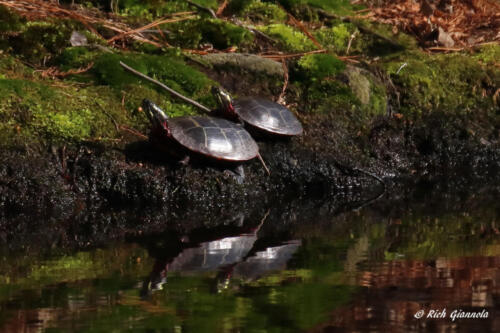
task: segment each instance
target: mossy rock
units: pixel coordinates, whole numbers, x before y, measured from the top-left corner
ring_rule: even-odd
[[[347,66],[343,74],[347,77],[348,85],[361,104],[361,108],[366,114],[375,115],[382,115],[386,113],[387,107],[387,97],[385,89],[381,82],[378,82],[374,76],[368,71],[358,67],[352,66]]]
[[[230,53],[216,53],[193,57],[193,58],[211,67],[215,67],[218,69],[229,70],[254,74],[255,75],[264,75],[274,77],[283,78],[284,72],[282,64],[273,60],[250,54]]]

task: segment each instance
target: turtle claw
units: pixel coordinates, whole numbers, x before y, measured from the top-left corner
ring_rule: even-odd
[[[183,159],[179,160],[178,163],[183,166],[187,166],[189,164],[190,158],[187,154]]]
[[[233,176],[237,183],[239,184],[243,184],[245,177],[244,170],[242,165],[240,165],[231,170],[227,169],[224,172],[225,174]]]

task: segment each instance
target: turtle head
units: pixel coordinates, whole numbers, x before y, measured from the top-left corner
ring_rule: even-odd
[[[223,89],[219,87],[213,86],[211,90],[213,95],[217,101],[218,104],[222,111],[222,112],[227,113],[225,112],[232,114],[230,115],[235,115],[235,110],[233,104],[233,100],[229,93],[227,92]]]
[[[142,100],[142,108],[151,122],[153,128],[158,128],[168,130],[167,121],[168,121],[168,117],[162,109],[154,103],[147,99]]]

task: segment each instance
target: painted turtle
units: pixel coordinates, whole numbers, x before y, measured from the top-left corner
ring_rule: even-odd
[[[246,97],[233,100],[231,96],[226,91],[219,87],[214,86],[211,91],[218,102],[224,116],[236,117],[251,126],[268,133],[284,136],[293,136],[302,134],[303,130],[301,123],[291,111],[282,105],[266,99],[255,97]]]
[[[142,107],[152,124],[152,133],[153,137],[161,139],[172,139],[190,151],[218,160],[236,162],[251,160],[259,155],[258,146],[254,140],[250,135],[242,126],[221,118],[194,116],[188,116],[169,118],[160,107],[145,98],[142,103]]]

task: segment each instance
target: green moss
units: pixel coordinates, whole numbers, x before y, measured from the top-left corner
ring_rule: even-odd
[[[347,49],[348,44],[352,34],[359,32],[355,26],[351,24],[347,23],[340,23],[331,27],[324,27],[315,32],[314,34],[318,41],[326,48],[338,54],[345,54]],[[350,52],[356,51],[353,47],[352,42],[351,45]]]
[[[402,111],[410,113],[418,113],[439,110],[446,110],[452,112],[465,112],[480,108],[485,109],[494,107],[492,96],[500,79],[500,71],[492,66],[489,70],[485,68],[475,59],[468,55],[460,54],[425,55],[421,53],[406,53],[404,58],[387,63],[386,67],[394,83],[401,87],[401,97]],[[407,65],[397,74],[398,70],[405,61]]]
[[[347,15],[352,14],[353,10],[359,9],[359,6],[353,6],[349,0],[279,0],[280,4],[289,10],[293,10],[296,8],[301,7],[308,6],[321,9],[328,11],[333,12],[340,15]]]
[[[310,51],[316,49],[315,45],[312,42],[307,36],[291,27],[284,24],[273,24],[259,28],[261,31],[269,35],[269,36],[279,40],[281,45],[281,49],[291,52],[301,52]]]
[[[500,62],[500,45],[498,44],[489,44],[479,47],[473,54],[473,58],[478,60],[486,64],[492,65],[497,64]]]
[[[20,30],[22,25],[23,21],[18,15],[10,10],[6,7],[4,6],[0,6],[0,35],[2,35],[8,33],[16,32]]]
[[[245,6],[241,13],[242,17],[245,17],[255,22],[258,22],[263,24],[278,23],[285,22],[287,18],[287,13],[281,9],[278,5],[272,3],[257,1],[252,1]]]
[[[204,95],[209,94],[209,90],[213,82],[207,78],[204,74],[185,64],[180,58],[174,57],[150,55],[138,54],[111,54],[107,53],[101,55],[95,60],[95,64],[91,71],[96,77],[99,84],[107,85],[115,89],[120,90],[129,85],[138,84],[140,81],[138,77],[124,70],[118,63],[121,61],[138,70],[157,79],[183,94],[196,98]]]
[[[361,105],[359,101],[352,92],[348,85],[332,79],[328,79],[321,81],[317,81],[307,84],[301,85],[303,89],[304,111],[308,112],[327,113],[335,112],[338,110],[353,110],[359,108]]]
[[[62,51],[67,46],[69,46],[69,41],[72,31],[81,29],[81,25],[72,21],[56,20],[54,21],[40,21],[28,22],[22,26],[19,34],[8,38],[10,48],[12,49],[12,53],[20,56],[25,60],[35,65],[50,64],[50,61]]]
[[[202,19],[178,22],[167,25],[169,30],[176,31],[177,33],[168,35],[168,42],[173,45],[183,48],[198,48],[200,44],[206,43],[210,43],[217,49],[225,49],[232,46],[244,46],[252,42],[253,36],[248,30],[228,22],[217,19],[207,18]]]
[[[345,68],[345,64],[337,58],[331,55],[327,54],[311,54],[303,57],[299,60],[298,65],[303,75],[313,81],[322,79],[326,77],[330,77],[335,75],[341,72]]]

